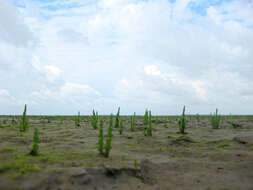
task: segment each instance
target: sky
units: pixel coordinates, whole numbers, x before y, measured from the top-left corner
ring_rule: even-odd
[[[91,114],[93,108],[101,114],[115,113],[120,105],[121,114],[144,114],[145,109],[151,109],[153,114],[165,115],[180,114],[185,104],[187,114],[208,114],[218,108],[221,114],[253,114],[253,0],[247,0],[1,0],[0,7],[0,114],[21,114],[26,103],[28,107],[28,114],[48,114],[59,115],[76,114],[79,110],[83,115]]]

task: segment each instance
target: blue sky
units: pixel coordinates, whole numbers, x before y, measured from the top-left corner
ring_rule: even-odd
[[[120,105],[122,114],[142,114],[146,108],[151,108],[154,114],[179,114],[185,104],[188,113],[200,113],[207,114],[214,111],[216,107],[224,114],[252,114],[253,100],[253,80],[251,72],[253,68],[253,2],[246,0],[239,1],[233,0],[174,0],[170,1],[162,0],[55,0],[47,1],[43,0],[6,0],[0,6],[0,114],[18,114],[22,112],[24,104],[28,104],[28,113],[33,114],[74,114],[79,110],[84,114],[90,114],[93,108],[104,114],[115,112]]]

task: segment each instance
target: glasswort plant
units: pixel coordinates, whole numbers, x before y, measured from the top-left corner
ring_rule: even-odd
[[[99,136],[98,146],[98,150],[101,155],[103,155],[103,150],[104,146],[103,143],[104,139],[102,138],[104,138],[103,133],[103,120],[100,120]]]
[[[109,157],[109,154],[112,147],[111,145],[112,133],[113,120],[113,116],[111,113],[109,124],[108,130],[106,138],[106,142],[105,146],[104,150],[105,149],[104,155],[106,156],[104,157]]]
[[[119,124],[120,120],[119,122],[120,118],[120,108],[119,106],[118,111],[116,117],[115,124],[115,128],[118,128],[120,123]]]
[[[218,129],[220,125],[221,117],[222,116],[218,115],[218,109],[216,109],[216,111],[213,116],[211,113],[211,124],[213,129]]]
[[[184,106],[182,115],[179,122],[179,132],[182,134],[186,133],[185,132],[186,123],[185,114],[185,106]]]
[[[144,118],[143,125],[148,125],[148,110],[146,108]]]
[[[33,142],[33,146],[32,149],[30,153],[32,156],[37,156],[38,155],[39,145],[39,139],[38,130],[36,127],[34,130]]]
[[[97,129],[98,123],[98,112],[95,113],[94,109],[93,112],[93,113],[91,117],[91,123],[93,128],[96,129]]]
[[[24,110],[21,121],[20,126],[20,132],[24,132],[28,130],[28,119],[26,113],[27,109],[27,105],[25,104]]]
[[[78,114],[75,121],[75,125],[78,127],[80,127],[80,111],[78,111]]]
[[[147,136],[152,136],[152,118],[151,111],[149,111],[148,114],[148,126],[144,131],[144,135]]]
[[[120,127],[119,132],[121,136],[123,132],[123,120],[121,120],[120,123]]]

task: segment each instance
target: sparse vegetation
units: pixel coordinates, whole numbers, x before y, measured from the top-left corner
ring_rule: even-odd
[[[233,128],[242,128],[243,126],[242,125],[238,123],[237,123],[234,119],[227,122],[230,124],[231,124]]]
[[[72,170],[77,170],[78,173],[84,169],[89,174],[90,171],[101,172],[101,167],[111,168],[107,177],[114,177],[111,179],[119,179],[117,175],[122,175],[128,179],[128,175],[134,177],[138,180],[150,180],[149,176],[153,176],[146,167],[152,171],[154,166],[159,171],[167,168],[166,160],[172,160],[176,164],[184,163],[179,166],[191,173],[191,171],[183,167],[188,164],[196,163],[208,160],[207,166],[213,165],[209,168],[219,167],[225,163],[231,164],[235,163],[237,168],[239,159],[244,159],[243,164],[250,163],[250,157],[245,156],[248,152],[252,152],[252,133],[246,133],[253,130],[252,126],[247,117],[238,116],[224,120],[224,129],[218,130],[213,130],[206,127],[210,120],[210,115],[201,115],[201,121],[196,129],[196,116],[185,115],[185,107],[181,116],[152,116],[148,109],[148,124],[143,126],[144,116],[136,116],[135,112],[132,116],[120,116],[119,123],[119,127],[115,129],[115,116],[100,116],[97,125],[98,130],[94,130],[91,126],[91,116],[80,116],[80,114],[72,116],[29,116],[29,124],[31,129],[34,129],[33,133],[16,133],[19,129],[19,124],[12,124],[13,116],[0,116],[0,121],[3,126],[0,130],[0,150],[0,187],[3,180],[15,180],[19,178],[27,182],[35,172],[39,172],[37,176],[49,175],[48,171],[52,168],[59,169],[59,176],[72,174]],[[187,135],[177,133],[178,129],[178,120],[182,121],[183,115],[187,125]],[[236,130],[230,121],[244,125],[243,129],[237,128]],[[78,115],[83,129],[77,129]],[[15,116],[17,121],[22,119],[22,116]],[[43,126],[41,122],[51,120]],[[98,119],[98,114],[94,112],[95,118]],[[211,169],[205,168],[207,172],[212,172]],[[157,165],[155,161],[165,163]],[[80,178],[78,177],[71,178],[72,181]],[[145,128],[144,134],[150,137],[145,137],[142,133]],[[7,124],[2,124],[4,119]],[[238,153],[238,147],[242,150]],[[249,136],[251,139],[244,138]],[[89,183],[92,187],[93,182]],[[198,167],[197,164],[193,167]]]

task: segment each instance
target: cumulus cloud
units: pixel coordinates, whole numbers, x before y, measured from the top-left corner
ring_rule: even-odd
[[[10,95],[24,103],[27,98],[37,104],[34,108],[36,113],[47,112],[45,105],[54,105],[54,113],[63,111],[69,114],[78,109],[83,109],[88,113],[92,108],[97,107],[104,113],[112,112],[112,107],[122,106],[122,113],[131,113],[136,110],[140,115],[146,107],[151,107],[157,114],[176,113],[181,112],[182,106],[186,105],[192,113],[200,112],[209,113],[217,107],[224,113],[250,113],[253,102],[252,94],[253,90],[252,78],[253,42],[252,22],[253,4],[249,1],[222,1],[210,2],[194,0],[178,0],[174,1],[160,0],[155,1],[117,0],[82,1],[62,1],[56,0],[48,2],[39,1],[35,2],[25,1],[25,5],[13,4],[8,1],[0,5],[0,82]],[[28,44],[35,39],[40,39],[32,50]],[[10,20],[9,24],[4,20],[4,16]]]
[[[88,112],[87,105],[90,110],[93,105],[94,107],[94,101],[95,103],[96,99],[100,98],[101,96],[100,92],[99,92],[88,85],[84,84],[75,83],[69,82],[67,82],[61,86],[57,89],[52,89],[45,87],[39,90],[40,91],[35,91],[30,94],[30,99],[34,101],[36,103],[35,107],[39,109],[41,104],[44,104],[45,107],[51,107],[55,112],[56,114],[60,107],[62,110],[66,110],[66,113],[70,111],[76,112],[77,109],[84,109]],[[47,110],[51,113],[52,110]],[[54,106],[50,105],[52,102]],[[65,112],[60,112],[62,113],[60,114],[65,113]]]
[[[1,1],[0,12],[0,40],[3,40],[16,46],[25,46],[30,45],[34,42],[34,38],[28,27],[24,24],[24,21],[21,16],[19,12],[15,6],[13,6],[10,0],[6,0],[2,2]]]

